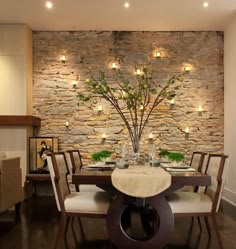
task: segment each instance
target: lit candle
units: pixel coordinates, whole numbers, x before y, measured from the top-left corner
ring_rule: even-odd
[[[103,133],[102,135],[102,139],[106,139],[107,136],[106,133]]]
[[[185,133],[189,133],[190,132],[190,128],[188,127],[185,128]]]
[[[140,110],[143,110],[144,108],[144,106],[142,105],[140,105]]]
[[[170,102],[171,105],[174,105],[175,103],[175,99],[171,99]]]
[[[140,75],[141,74],[141,70],[139,69],[137,69],[136,72],[137,75]]]
[[[117,65],[114,61],[112,64],[112,69],[117,69]]]
[[[98,111],[101,112],[103,108],[102,105],[98,105]]]
[[[149,134],[149,139],[153,139],[153,133],[151,131]]]
[[[190,67],[189,66],[185,66],[187,67],[184,67],[184,71],[189,72],[190,71]]]
[[[203,107],[202,106],[198,106],[198,112],[202,112],[203,111]]]
[[[72,83],[73,87],[77,87],[78,83],[78,81],[74,80],[72,80]]]
[[[160,51],[156,51],[156,56],[157,58],[161,57],[161,52]]]
[[[61,57],[61,61],[64,62],[66,61],[66,55],[62,55]]]
[[[66,128],[67,127],[69,126],[69,122],[67,120],[65,123]]]

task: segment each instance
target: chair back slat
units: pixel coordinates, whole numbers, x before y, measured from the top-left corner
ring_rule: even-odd
[[[193,152],[190,164],[191,166],[192,167],[196,169],[197,171],[201,172],[202,170],[202,168],[204,160],[206,153],[202,152]]]
[[[205,193],[210,196],[213,202],[213,206],[212,211],[217,212],[219,207],[221,197],[223,189],[224,179],[224,175],[223,175],[225,163],[225,161],[228,156],[221,154],[209,154],[205,172],[206,174],[211,176],[211,185],[206,188]]]
[[[81,157],[80,152],[79,150],[68,150],[70,151],[66,151],[69,153],[70,157],[70,159],[72,167],[72,171],[73,173],[77,170],[75,169],[78,169],[82,167],[82,161]]]
[[[52,159],[51,155],[48,154],[47,157],[48,169],[49,169],[52,185],[55,198],[58,211],[60,212],[61,210],[58,196],[56,188],[55,179],[55,175],[54,168],[52,164]]]
[[[57,152],[59,153],[50,153],[49,155],[51,158],[51,160],[55,176],[54,175],[54,180],[56,189],[56,193],[58,200],[58,202],[60,206],[60,210],[63,212],[65,211],[64,202],[65,197],[70,193],[70,192],[67,180],[67,176],[69,173],[68,167],[66,161],[65,154],[61,152]]]

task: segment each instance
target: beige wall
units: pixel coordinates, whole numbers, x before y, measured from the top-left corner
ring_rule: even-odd
[[[0,115],[28,115],[32,114],[32,32],[26,25],[0,25],[0,80],[1,84],[0,99]],[[19,126],[0,126],[0,135],[1,139],[0,144],[0,151],[5,151],[8,156],[21,156],[21,166],[23,173],[23,177],[26,173],[27,163],[27,137],[31,135],[31,128]]]
[[[225,70],[224,68],[225,74],[225,124],[224,131],[225,135],[224,146],[225,153],[229,155],[228,166],[228,171],[226,179],[224,195],[225,198],[232,202],[236,205],[236,179],[235,181],[236,173],[236,121],[236,96],[235,98],[236,90],[236,69],[235,71],[236,63],[236,15],[234,21],[229,25],[225,31]]]

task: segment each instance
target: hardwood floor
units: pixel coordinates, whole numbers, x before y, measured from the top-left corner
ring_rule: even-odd
[[[14,222],[14,215],[11,211],[0,215],[0,248],[9,249],[48,249],[52,248],[53,241],[56,233],[58,217],[58,213],[56,207],[54,197],[38,197],[29,199],[22,204],[21,213],[21,221],[16,224]],[[108,239],[106,228],[105,220],[101,219],[93,219],[83,218],[82,222],[85,238],[82,239],[80,227],[77,220],[75,220],[73,226],[70,226],[67,235],[66,240],[62,240],[61,249],[111,249],[112,247]],[[175,228],[169,243],[166,249],[218,249],[219,247],[213,231],[211,239],[210,239],[207,233],[204,222],[202,222],[202,232],[200,232],[197,222],[195,220],[191,230],[191,218],[180,218],[175,220]],[[235,237],[236,227],[236,221],[220,212],[218,219],[225,249],[236,249]]]

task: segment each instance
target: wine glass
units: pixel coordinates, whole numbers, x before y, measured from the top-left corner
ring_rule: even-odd
[[[127,149],[127,144],[123,144],[121,150],[121,154],[122,160],[126,161],[125,160],[127,156],[128,148]]]
[[[153,165],[154,160],[156,152],[156,148],[155,144],[151,144],[149,148],[149,160],[151,165]]]

